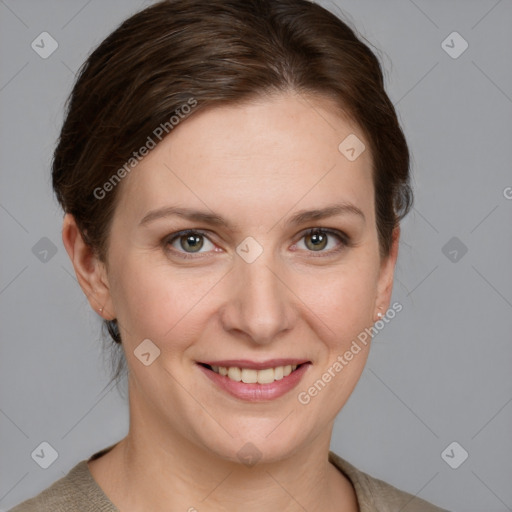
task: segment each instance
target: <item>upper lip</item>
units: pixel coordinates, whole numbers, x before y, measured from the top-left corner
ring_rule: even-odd
[[[211,366],[226,367],[234,367],[258,370],[290,365],[297,365],[310,362],[309,360],[303,359],[282,358],[280,359],[272,359],[264,361],[254,361],[241,359],[231,360],[205,361],[200,361],[199,363]]]

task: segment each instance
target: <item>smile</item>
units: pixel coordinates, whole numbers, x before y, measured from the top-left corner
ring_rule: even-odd
[[[210,367],[214,372],[237,382],[241,382],[249,384],[253,383],[268,384],[284,378],[297,369],[298,365],[287,365],[285,366],[278,366],[274,368],[268,368],[259,370],[235,367],[213,366]]]
[[[286,360],[276,360],[263,363],[253,363],[245,361],[216,362],[219,364],[198,363],[197,366],[208,379],[215,384],[216,388],[244,401],[267,401],[280,397],[296,387],[308,369],[311,365],[310,361]],[[294,364],[283,364],[285,362]]]

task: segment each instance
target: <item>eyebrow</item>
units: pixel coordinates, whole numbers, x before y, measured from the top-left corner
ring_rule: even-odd
[[[178,216],[188,220],[206,223],[214,226],[223,227],[232,230],[234,229],[230,222],[218,214],[182,207],[169,206],[150,211],[145,215],[139,224],[140,227],[159,219],[174,216]],[[340,215],[354,215],[360,217],[366,223],[365,216],[361,209],[349,202],[343,202],[341,203],[329,205],[323,208],[308,210],[302,210],[294,214],[291,218],[286,221],[286,225],[296,225]]]

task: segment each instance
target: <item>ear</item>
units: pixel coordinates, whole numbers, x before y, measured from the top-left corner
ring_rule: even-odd
[[[378,315],[379,311],[384,316],[390,304],[393,286],[394,273],[396,262],[398,257],[398,253],[400,233],[400,227],[398,226],[392,231],[392,242],[389,255],[381,263],[378,281],[376,304],[374,315],[374,322],[380,319]]]
[[[64,218],[62,232],[62,240],[74,268],[77,279],[80,286],[87,298],[93,310],[107,320],[111,320],[115,318],[115,312],[112,303],[106,269],[104,263],[100,261],[90,246],[85,243],[73,215],[67,213]]]

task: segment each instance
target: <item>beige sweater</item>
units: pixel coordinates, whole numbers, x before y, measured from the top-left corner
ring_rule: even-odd
[[[92,476],[87,465],[88,460],[96,459],[111,449],[113,445],[96,453],[89,458],[80,462],[69,471],[67,475],[55,482],[36,496],[21,503],[7,512],[120,512],[104,493]],[[381,480],[372,477],[356,468],[334,453],[329,451],[329,460],[352,482],[357,496],[360,512],[448,512],[410,494],[399,490]]]

